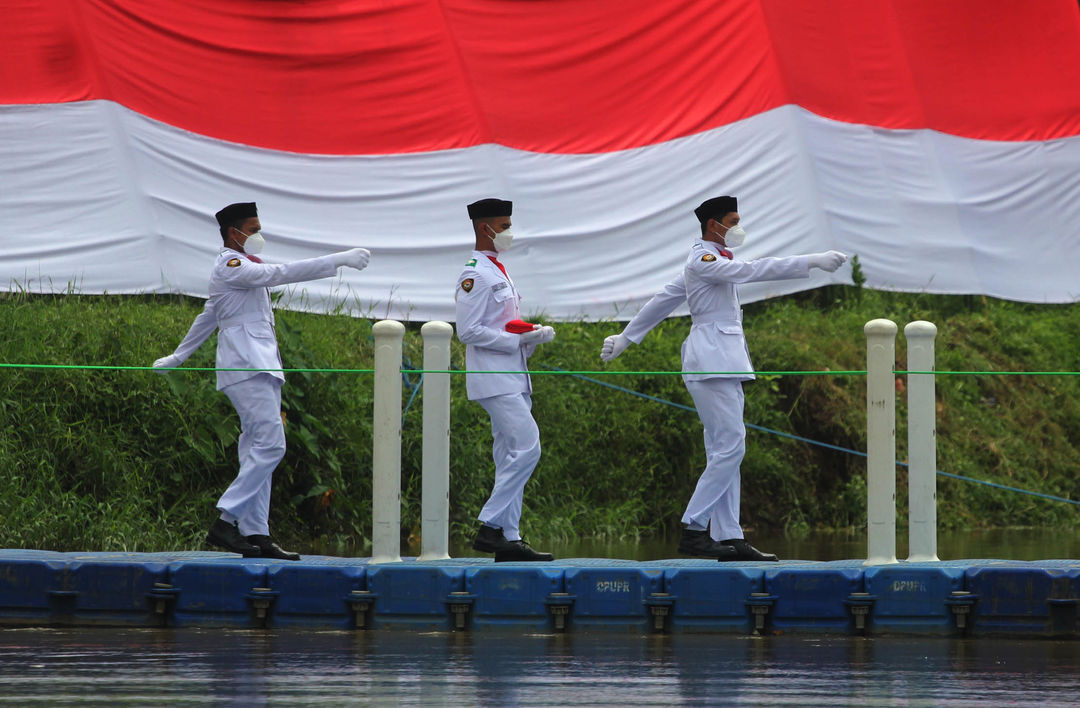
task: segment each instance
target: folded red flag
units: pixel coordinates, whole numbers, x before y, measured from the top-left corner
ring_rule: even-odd
[[[532,331],[537,327],[537,325],[531,324],[519,319],[515,319],[508,322],[505,327],[506,331],[515,334],[521,334]]]

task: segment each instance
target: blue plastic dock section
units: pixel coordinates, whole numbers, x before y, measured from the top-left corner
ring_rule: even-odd
[[[202,552],[146,553],[66,553],[0,549],[0,626],[124,626],[335,629],[362,630],[570,632],[823,634],[1054,637],[1080,637],[1080,560],[1033,561],[975,560],[864,566],[861,561],[753,563],[719,563],[698,558],[641,562],[610,559],[570,559],[547,563],[494,563],[489,559],[472,558],[373,564],[366,558],[306,557],[299,562],[239,558],[233,554]]]
[[[748,598],[761,596],[764,588],[764,564],[712,564],[703,567],[695,561],[674,561],[664,569],[665,591],[672,599],[671,626],[673,630],[707,632],[748,633],[755,629],[752,613],[748,613]]]
[[[810,629],[818,633],[843,633],[848,631],[853,617],[846,602],[856,593],[864,592],[863,567],[860,561],[839,561],[775,567],[765,571],[765,593],[775,598],[769,617],[769,627],[775,631],[788,632]]]
[[[646,631],[651,621],[651,608],[646,602],[655,595],[663,592],[664,572],[662,568],[602,559],[578,559],[563,562],[566,567],[564,577],[566,592],[574,598],[569,615],[574,627]]]
[[[915,633],[947,636],[955,633],[957,628],[953,607],[961,607],[955,601],[965,589],[965,575],[969,566],[964,562],[938,562],[920,564],[906,563],[868,568],[864,574],[866,592],[872,605],[871,622],[876,633]],[[940,598],[949,598],[951,604],[942,602]]]
[[[564,567],[550,567],[545,563],[541,568],[528,564],[503,564],[485,563],[466,569],[465,574],[465,588],[467,595],[474,598],[472,621],[476,628],[505,628],[516,630],[546,631],[551,625],[551,616],[549,608],[554,600],[566,597],[564,586]]]

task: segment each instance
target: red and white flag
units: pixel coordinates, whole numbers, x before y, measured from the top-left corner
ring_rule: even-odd
[[[515,245],[503,259],[526,298],[522,309],[556,318],[627,316],[681,268],[689,243],[700,233],[692,209],[709,196],[736,194],[748,239],[738,258],[838,250],[859,255],[870,287],[943,293],[978,293],[1039,303],[1080,300],[1080,12],[1076,0],[536,0],[315,0],[299,3],[244,0],[80,0],[76,2],[0,1],[0,289],[206,293],[208,270],[220,243],[212,213],[229,202],[258,201],[270,260],[291,260],[362,245],[374,252],[369,269],[303,285],[291,306],[315,309],[342,302],[356,313],[416,319],[452,319],[454,281],[473,246],[465,204],[489,195],[514,200]],[[832,275],[745,287],[745,301],[849,279],[847,267]]]

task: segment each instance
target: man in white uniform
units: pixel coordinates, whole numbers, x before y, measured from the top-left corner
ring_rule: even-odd
[[[705,373],[684,373],[684,379],[703,424],[707,463],[681,520],[685,525],[678,549],[679,553],[729,560],[777,560],[777,556],[759,551],[746,542],[739,522],[740,500],[740,464],[745,452],[744,403],[742,382],[755,379],[742,328],[742,315],[736,287],[738,283],[808,277],[810,267],[834,272],[847,258],[837,251],[801,256],[744,261],[736,259],[728,249],[738,247],[745,240],[735,197],[723,196],[707,200],[694,211],[701,224],[701,238],[694,243],[683,271],[637,313],[620,334],[606,337],[601,352],[602,361],[612,361],[632,343],[640,343],[644,336],[684,301],[688,303],[693,325],[682,347],[683,372],[740,372],[727,374]]]
[[[283,550],[270,536],[268,522],[272,473],[285,454],[286,440],[281,412],[281,386],[285,380],[278,350],[269,290],[273,286],[333,276],[341,265],[363,270],[371,255],[366,249],[358,248],[326,256],[278,265],[265,264],[257,256],[264,243],[255,203],[231,204],[215,214],[223,241],[209,282],[209,299],[175,352],[154,362],[154,368],[163,370],[178,367],[217,329],[216,367],[248,371],[217,371],[217,388],[227,395],[240,417],[241,433],[238,443],[240,472],[216,504],[221,514],[209,530],[207,543],[245,556],[300,560],[299,554]]]
[[[492,427],[495,480],[491,495],[478,517],[481,523],[473,545],[474,550],[495,554],[495,561],[552,561],[553,555],[535,551],[521,537],[519,530],[524,488],[540,458],[541,451],[538,427],[531,413],[531,384],[526,361],[538,344],[552,341],[555,336],[554,328],[522,322],[519,306],[520,296],[497,255],[510,247],[512,202],[496,199],[484,199],[468,205],[468,214],[473,223],[475,248],[459,278],[455,294],[458,338],[466,345],[466,367],[470,372],[483,370],[521,373],[466,374],[467,397],[481,405],[489,415]]]

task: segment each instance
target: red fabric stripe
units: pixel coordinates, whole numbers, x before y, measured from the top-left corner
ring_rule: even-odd
[[[537,326],[519,319],[515,319],[508,322],[505,326],[505,330],[513,334],[525,334],[523,333],[534,331]]]
[[[490,260],[497,266],[504,276],[508,277],[506,270],[503,264],[494,257],[490,256],[487,256],[489,260]]]
[[[792,102],[828,118],[895,129],[933,129],[967,137],[998,140],[1044,140],[1080,134],[1080,15],[1075,0],[750,0],[659,2],[652,0],[316,0],[300,3],[253,0],[55,0],[0,0],[0,47],[0,103],[19,104],[108,99],[165,123],[215,138],[288,151],[336,154],[384,154],[464,147],[490,142],[544,153],[585,153],[628,149],[697,133]]]

